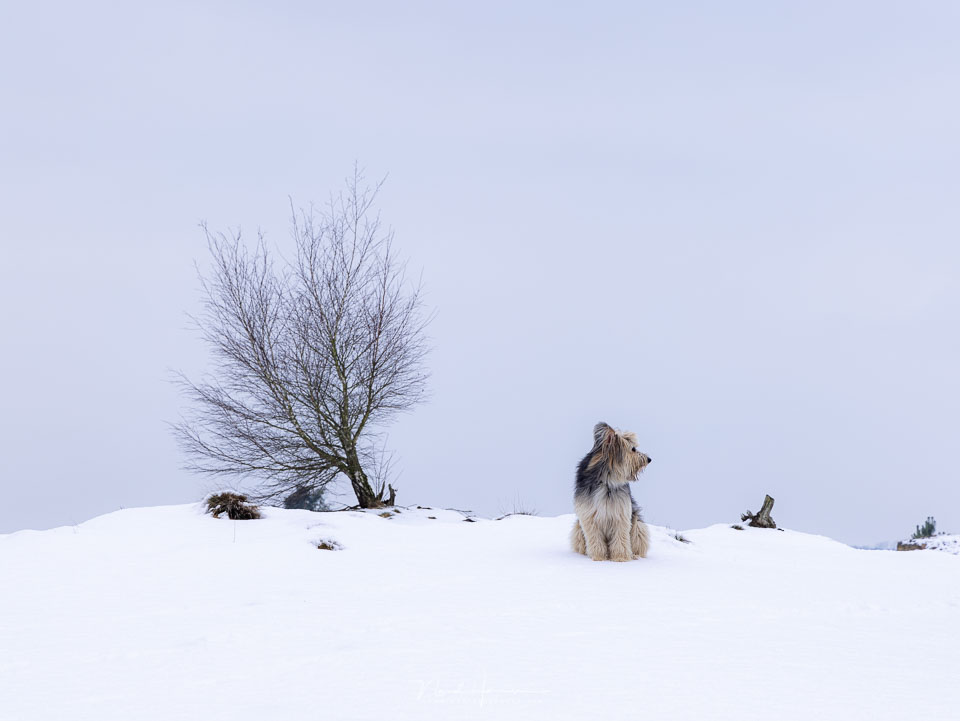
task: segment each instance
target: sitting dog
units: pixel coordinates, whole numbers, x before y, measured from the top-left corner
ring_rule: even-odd
[[[578,465],[574,498],[574,506],[578,518],[571,533],[571,543],[576,552],[587,555],[594,561],[608,560],[623,561],[646,557],[649,544],[648,528],[641,518],[640,509],[633,498],[628,483],[637,479],[638,475],[652,460],[638,450],[636,435],[631,432],[618,432],[607,424],[600,422],[594,427],[594,446]]]

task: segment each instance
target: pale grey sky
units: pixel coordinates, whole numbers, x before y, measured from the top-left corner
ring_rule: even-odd
[[[960,495],[953,462],[960,422],[958,313],[960,309],[960,135],[960,11],[954,2],[731,3],[186,3],[33,3],[0,6],[0,334],[0,488],[0,532],[73,523],[122,507],[199,499],[210,482],[187,474],[164,422],[176,419],[182,402],[167,380],[168,369],[202,370],[206,352],[184,318],[199,302],[193,261],[206,262],[201,219],[215,228],[261,229],[281,248],[288,242],[288,196],[303,205],[337,188],[356,158],[374,176],[390,173],[380,206],[401,250],[424,276],[434,321],[432,401],[392,427],[401,503],[454,506],[493,515],[519,502],[548,515],[571,511],[572,474],[598,419],[637,432],[654,462],[634,490],[652,522],[682,528],[732,521],[770,492],[780,524],[861,544],[902,536],[932,513],[944,528],[960,532]]]

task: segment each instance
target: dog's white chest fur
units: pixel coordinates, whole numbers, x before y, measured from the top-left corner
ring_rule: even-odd
[[[597,489],[592,495],[592,505],[596,522],[606,528],[612,528],[620,524],[628,523],[632,512],[631,496],[626,486],[615,487],[611,488],[605,484]]]
[[[575,500],[576,511],[579,517],[589,519],[598,529],[605,538],[609,538],[622,528],[629,527],[632,514],[632,503],[629,491],[625,485],[611,486],[605,483],[597,488],[589,497]]]

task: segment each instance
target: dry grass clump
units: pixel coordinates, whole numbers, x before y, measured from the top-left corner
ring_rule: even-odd
[[[538,516],[539,514],[536,509],[525,505],[518,496],[514,502],[512,510],[506,513],[501,507],[501,516],[494,520],[502,520],[508,517],[517,515],[532,516]]]
[[[223,513],[233,520],[245,520],[260,519],[261,515],[257,506],[247,503],[247,496],[229,492],[223,492],[211,495],[206,501],[207,512],[212,514],[214,518],[219,518]]]

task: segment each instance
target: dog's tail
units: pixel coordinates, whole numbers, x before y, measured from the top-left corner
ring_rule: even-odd
[[[639,514],[635,514],[631,524],[631,549],[635,558],[646,558],[650,543],[650,536],[648,527],[640,518]]]

